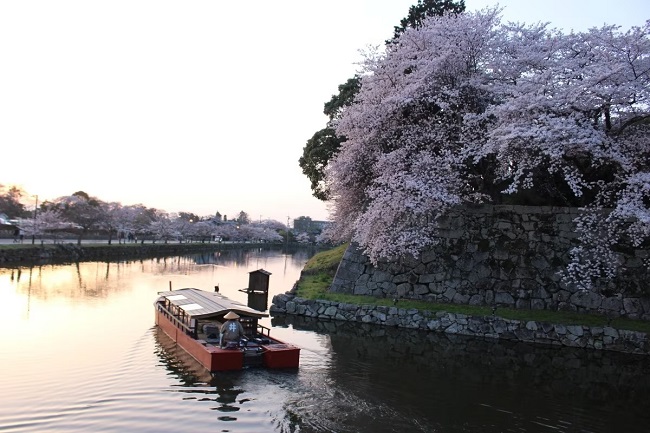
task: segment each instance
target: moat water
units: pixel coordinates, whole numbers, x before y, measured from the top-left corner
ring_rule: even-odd
[[[182,431],[247,432],[647,432],[650,425],[650,358],[574,349],[540,347],[357,324],[310,320],[289,316],[271,317],[262,321],[276,336],[301,346],[301,364],[298,370],[251,369],[210,375],[154,327],[153,303],[159,291],[192,286],[212,291],[216,284],[226,296],[245,302],[249,272],[262,268],[270,272],[270,296],[290,290],[312,252],[252,249],[114,263],[95,262],[0,269],[0,432],[175,432]]]

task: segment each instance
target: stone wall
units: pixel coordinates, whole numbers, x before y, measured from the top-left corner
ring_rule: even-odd
[[[453,313],[424,311],[394,307],[348,304],[322,300],[305,300],[291,292],[273,296],[270,312],[309,317],[327,321],[334,320],[412,329],[426,330],[448,334],[500,339],[531,344],[553,345],[650,355],[650,344],[647,333],[616,329],[612,327],[592,327],[580,325],[571,326],[536,322],[505,319],[497,316],[479,317]]]
[[[440,222],[440,244],[424,253],[417,259],[406,259],[396,263],[380,263],[375,267],[353,244],[347,249],[330,289],[334,292],[380,297],[417,299],[435,302],[477,305],[504,306],[513,308],[543,310],[562,310],[650,320],[650,271],[642,264],[650,255],[648,250],[627,248],[625,253],[619,253],[623,271],[613,282],[603,285],[598,293],[581,290],[564,284],[561,278],[568,262],[570,248],[578,243],[573,221],[579,210],[571,208],[481,205],[458,208]]]

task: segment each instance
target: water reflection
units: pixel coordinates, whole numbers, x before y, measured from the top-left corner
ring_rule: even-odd
[[[237,397],[244,392],[237,385],[240,374],[236,372],[217,375],[213,376],[193,358],[178,346],[166,335],[159,328],[153,329],[156,345],[156,354],[160,359],[162,365],[175,377],[180,381],[182,386],[188,388],[181,391],[192,395],[183,399],[195,399],[202,402],[210,401],[216,403],[210,409],[228,413],[240,411],[240,404],[247,402],[246,398],[238,402]],[[199,388],[208,384],[210,388]],[[200,397],[193,396],[199,392]],[[222,420],[229,420],[229,416]]]
[[[107,432],[182,431],[186,429],[213,431],[219,422],[226,431],[267,432],[271,423],[284,417],[283,403],[289,396],[280,375],[266,376],[264,371],[223,376],[216,382],[199,369],[188,368],[183,360],[183,353],[171,353],[154,341],[152,304],[160,291],[168,288],[195,287],[209,289],[219,284],[223,294],[244,303],[247,295],[238,290],[248,286],[249,273],[262,267],[272,274],[269,289],[270,295],[288,290],[295,282],[312,251],[304,250],[287,255],[284,251],[250,249],[245,252],[239,251],[111,262],[89,262],[0,267],[0,296],[3,308],[0,326],[0,384],[4,397],[0,399],[0,430],[85,432],[100,429]],[[270,319],[265,319],[264,326],[270,326]]]
[[[297,375],[295,369],[284,371],[271,371],[261,368],[251,368],[240,371],[230,371],[211,374],[193,358],[158,328],[154,328],[155,352],[162,366],[180,382],[172,387],[171,392],[183,394],[182,401],[194,401],[202,405],[207,404],[210,410],[218,413],[217,420],[228,423],[238,421],[234,428],[245,429],[235,431],[260,432],[269,432],[268,421],[263,421],[272,413],[272,418],[270,422],[276,426],[275,431],[285,432],[309,431],[296,428],[299,423],[289,415],[283,402],[288,398],[287,391],[283,389],[288,381],[294,382]],[[231,431],[227,429],[220,431]]]
[[[294,281],[280,287],[278,282],[284,283],[283,277],[295,275],[295,268],[301,268],[314,251],[306,250],[296,250],[286,254],[280,254],[278,249],[268,248],[255,248],[253,249],[230,249],[204,253],[179,256],[105,262],[79,262],[72,264],[40,264],[36,265],[0,267],[0,292],[15,287],[18,293],[26,296],[29,300],[33,297],[45,300],[52,297],[60,297],[72,299],[83,298],[104,298],[129,288],[132,276],[137,273],[174,278],[207,273],[214,278],[201,288],[210,289],[217,285],[227,289],[242,289],[247,287],[248,272],[255,269],[272,268],[274,275],[271,280],[277,288],[273,294],[289,290]],[[265,311],[269,307],[264,305],[263,300],[257,298],[252,300]],[[288,263],[291,271],[286,274]]]
[[[486,425],[503,425],[503,418],[524,431],[538,431],[531,425],[535,423],[563,431],[579,431],[587,426],[589,431],[636,431],[639,419],[647,419],[650,408],[650,363],[647,357],[560,347],[545,347],[410,330],[340,322],[325,322],[305,317],[279,316],[272,319],[273,326],[288,326],[329,336],[332,353],[331,379],[336,381],[336,390],[353,394],[354,398],[371,406],[404,409],[432,428],[453,424],[470,417],[466,424],[480,426],[481,431],[499,431],[498,427],[486,429]],[[580,408],[589,408],[584,414]],[[392,414],[399,419],[401,414]]]
[[[423,432],[442,431],[493,432],[514,431],[539,433],[548,431],[575,432],[645,431],[650,405],[650,365],[645,357],[560,347],[553,348],[410,330],[279,315],[272,320],[274,329],[285,327],[296,333],[305,332],[322,336],[319,350],[303,350],[300,369],[290,378],[262,369],[211,375],[161,332],[156,335],[165,367],[183,382],[185,392],[198,402],[212,402],[211,409],[222,413],[219,420],[235,421],[254,399],[274,414],[274,431],[328,432],[387,432],[402,431]],[[267,408],[278,400],[284,400],[280,410]],[[283,399],[278,398],[278,386],[288,393]],[[268,386],[271,392],[258,391]]]
[[[238,290],[248,286],[249,272],[262,268],[271,272],[269,296],[286,291],[293,285],[310,253],[306,251],[289,256],[280,251],[248,250],[155,259],[0,268],[0,297],[3,307],[0,338],[0,386],[5,397],[0,406],[0,430],[81,432],[101,430],[107,432],[196,431],[267,432],[487,432],[645,432],[650,421],[650,371],[647,358],[566,348],[549,348],[342,322],[325,322],[283,315],[266,320],[274,336],[301,346],[300,369],[279,371],[257,368],[211,375],[153,326],[153,301],[161,289],[187,287],[211,288],[218,284],[225,295],[245,303],[248,295]]]

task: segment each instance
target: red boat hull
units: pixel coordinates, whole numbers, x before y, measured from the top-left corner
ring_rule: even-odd
[[[222,349],[218,347],[206,344],[200,340],[196,340],[178,328],[160,311],[156,309],[155,323],[158,327],[190,355],[211,372],[234,370],[240,370],[245,367],[244,350],[238,349]],[[274,369],[279,368],[298,368],[300,348],[274,339],[272,343],[261,345],[263,366]]]

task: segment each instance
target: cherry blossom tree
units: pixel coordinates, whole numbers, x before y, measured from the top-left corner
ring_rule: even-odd
[[[115,202],[108,203],[104,202],[101,203],[103,214],[103,216],[98,223],[97,227],[107,232],[108,236],[108,245],[112,244],[113,235],[119,233],[125,217],[121,203]],[[118,243],[121,243],[123,238],[118,235]]]
[[[282,235],[276,230],[268,228],[262,228],[261,232],[258,234],[258,238],[262,241],[267,242],[280,242],[284,239]]]
[[[130,241],[135,241],[136,236],[139,235],[144,239],[144,235],[148,233],[150,225],[153,220],[156,213],[155,209],[147,209],[144,205],[139,204],[135,205],[122,206],[117,217],[117,230],[120,235],[120,239],[123,235]]]
[[[222,224],[215,227],[214,233],[216,236],[221,238],[227,241],[236,241],[241,240],[241,234],[237,228],[237,226],[233,224]]]
[[[283,223],[279,221],[271,219],[264,219],[260,224],[262,227],[268,229],[276,231],[282,231],[286,230],[286,224]]]
[[[326,177],[326,168],[328,163],[338,151],[342,142],[346,140],[345,136],[337,134],[334,128],[334,123],[339,119],[343,109],[353,104],[361,86],[359,75],[355,75],[344,83],[338,86],[338,94],[332,95],[331,99],[325,103],[323,112],[329,119],[327,126],[314,134],[307,142],[303,150],[303,154],[299,160],[299,164],[303,172],[310,180],[313,195],[320,200],[327,201],[330,194]],[[400,25],[394,27],[394,34],[392,39],[386,41],[387,46],[395,43],[403,32],[408,28],[420,28],[426,17],[448,13],[462,13],[465,9],[464,1],[444,0],[418,0],[416,4],[410,7],[407,16],[400,21]]]
[[[105,214],[102,202],[95,197],[91,197],[86,193],[82,191],[78,191],[70,196],[64,196],[57,199],[52,203],[53,209],[58,210],[63,218],[70,222],[74,223],[79,229],[78,231],[77,244],[81,244],[82,239],[90,230],[98,228],[103,220]]]
[[[622,32],[615,25],[567,35],[541,24],[502,23],[499,8],[489,8],[478,12],[429,17],[417,28],[408,28],[382,52],[368,52],[361,73],[361,86],[353,104],[344,108],[335,124],[336,134],[348,138],[326,169],[334,222],[327,234],[335,241],[355,240],[374,262],[409,254],[414,256],[437,242],[435,221],[454,205],[476,202],[581,206],[586,210],[578,225],[583,228],[583,245],[572,252],[574,260],[570,268],[576,281],[610,273],[616,262],[602,263],[600,249],[608,248],[624,234],[639,245],[650,237],[650,134],[650,20],[644,27]],[[609,237],[594,236],[589,223],[602,209],[608,209],[607,218],[596,221],[606,224]]]
[[[177,238],[182,242],[184,241],[188,242],[192,240],[194,233],[194,220],[188,219],[187,220],[186,215],[176,214],[176,213],[169,216],[174,233],[177,234]]]
[[[297,233],[296,240],[298,243],[307,244],[311,243],[311,238],[309,234],[304,232],[302,232],[298,234]]]
[[[264,242],[278,242],[283,240],[283,236],[279,233],[280,231],[284,232],[286,229],[286,225],[276,220],[268,219],[250,224],[253,229],[250,235],[250,240],[258,240]]]
[[[265,237],[263,228],[257,225],[249,224],[242,224],[238,226],[237,230],[239,234],[239,239],[245,241],[250,241],[257,242],[261,240]]]
[[[191,234],[203,243],[204,243],[207,238],[208,242],[212,239],[215,225],[210,221],[204,220],[206,221],[201,221],[193,223],[192,228]]]
[[[151,222],[149,229],[154,237],[154,244],[156,240],[161,240],[166,244],[171,240],[178,239],[181,235],[175,222],[177,215],[164,212],[159,212],[155,220]]]
[[[60,212],[54,209],[48,209],[37,213],[36,218],[22,218],[18,219],[18,225],[23,231],[25,236],[43,239],[48,237],[55,241],[59,239],[61,235],[66,229],[70,229],[71,224],[63,219]]]

